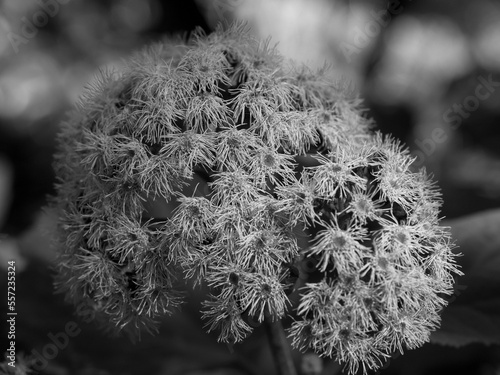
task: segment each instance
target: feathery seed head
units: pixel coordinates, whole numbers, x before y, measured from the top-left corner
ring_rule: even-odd
[[[83,98],[62,129],[55,165],[58,180],[52,206],[60,216],[59,235],[60,249],[58,287],[74,304],[83,304],[118,330],[137,327],[153,330],[158,317],[171,312],[179,303],[176,280],[180,273],[208,286],[211,294],[203,306],[208,331],[217,330],[221,341],[233,343],[242,340],[253,331],[246,319],[275,320],[290,314],[295,320],[288,331],[294,347],[343,361],[352,375],[359,369],[377,369],[394,352],[421,346],[439,323],[439,311],[447,304],[442,296],[453,292],[453,276],[459,274],[448,229],[439,226],[440,193],[423,170],[414,172],[408,151],[393,139],[373,131],[373,123],[362,115],[358,100],[324,68],[317,71],[287,63],[268,42],[256,41],[244,26],[235,25],[207,36],[200,32],[187,41],[162,42],[136,54],[119,73],[105,73]],[[291,283],[300,283],[298,306],[292,306],[286,295]],[[303,270],[290,279],[291,268]]]

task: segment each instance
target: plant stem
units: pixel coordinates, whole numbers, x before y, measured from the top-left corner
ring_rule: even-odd
[[[268,337],[271,349],[279,375],[297,375],[297,373],[293,361],[291,349],[286,337],[282,324],[280,320],[270,321],[269,319],[265,319],[265,323]]]

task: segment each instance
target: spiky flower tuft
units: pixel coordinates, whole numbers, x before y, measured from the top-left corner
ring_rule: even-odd
[[[199,32],[186,43],[180,41],[157,44],[136,54],[120,72],[106,73],[92,86],[62,130],[55,162],[58,180],[53,207],[59,213],[60,253],[58,287],[72,302],[100,316],[118,328],[154,328],[157,318],[172,311],[180,302],[175,282],[181,274],[209,287],[212,293],[202,306],[208,329],[219,331],[219,340],[232,343],[243,340],[253,329],[249,321],[277,320],[291,314],[295,319],[288,331],[294,346],[345,362],[350,370],[378,368],[391,353],[421,346],[439,324],[439,314],[452,290],[453,276],[458,274],[448,230],[439,225],[440,194],[424,172],[412,170],[412,157],[397,141],[373,131],[371,122],[362,115],[358,100],[345,95],[343,84],[331,80],[326,69],[316,71],[285,61],[269,43],[256,41],[241,24],[206,36]],[[291,290],[300,296],[296,303],[288,297]]]

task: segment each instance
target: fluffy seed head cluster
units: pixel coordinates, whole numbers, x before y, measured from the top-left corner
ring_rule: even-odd
[[[132,57],[119,72],[105,73],[88,91],[61,131],[55,163],[58,180],[53,207],[59,214],[60,248],[58,287],[74,303],[89,310],[118,328],[154,328],[157,318],[172,311],[181,300],[175,282],[186,276],[211,288],[202,310],[209,330],[217,330],[221,342],[240,342],[255,328],[249,323],[294,317],[288,332],[295,347],[345,362],[351,372],[379,367],[392,352],[421,346],[439,323],[439,312],[445,305],[457,272],[448,231],[439,225],[440,194],[423,171],[412,171],[412,158],[397,141],[374,132],[359,108],[359,101],[348,96],[343,85],[330,79],[327,69],[313,70],[286,61],[267,43],[254,40],[243,26],[239,25],[206,36],[199,32],[188,41],[176,40],[155,44]],[[290,291],[299,296],[296,304],[287,296]]]

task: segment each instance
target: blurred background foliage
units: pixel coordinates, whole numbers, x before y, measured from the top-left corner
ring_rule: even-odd
[[[66,322],[75,318],[60,296],[53,296],[50,271],[53,254],[50,244],[51,219],[42,210],[54,182],[51,163],[58,128],[66,113],[77,101],[84,87],[99,70],[120,66],[123,57],[147,43],[180,33],[188,35],[197,26],[209,32],[221,21],[245,20],[259,37],[270,36],[284,55],[314,66],[331,65],[334,74],[364,99],[368,114],[384,133],[391,133],[409,146],[420,164],[433,173],[442,190],[444,201],[443,213],[456,228],[454,232],[463,243],[464,265],[481,274],[485,262],[489,264],[491,275],[497,273],[499,247],[496,216],[472,222],[461,219],[466,215],[500,207],[500,6],[500,2],[491,0],[468,1],[462,0],[417,1],[353,0],[68,0],[61,1],[0,0],[0,258],[4,268],[8,259],[16,259],[18,274],[17,308],[19,312],[17,349],[28,354],[48,342],[47,333],[60,331]],[[146,337],[135,346],[126,339],[107,338],[93,326],[82,323],[82,333],[50,363],[43,374],[249,374],[272,373],[273,367],[268,348],[260,344],[264,333],[258,329],[245,344],[232,349],[216,344],[214,337],[205,335],[198,317],[198,306],[195,297],[180,314],[166,320],[158,337]],[[392,360],[383,374],[429,374],[446,371],[462,374],[500,375],[500,332],[492,330],[488,341],[466,328],[463,336],[476,337],[460,348],[430,344]],[[474,278],[464,279],[451,307],[478,304]],[[491,313],[500,313],[500,293],[484,307]],[[499,291],[498,284],[483,274],[485,281],[476,285],[482,291],[486,282],[491,293]],[[341,370],[333,363],[325,362],[323,373],[334,374]],[[486,228],[489,223],[488,233],[479,241],[469,239]],[[473,251],[484,254],[481,264],[470,260]],[[453,340],[438,334],[435,341],[457,344]],[[444,332],[457,321],[444,319]],[[58,5],[50,9],[41,5],[49,3]]]

